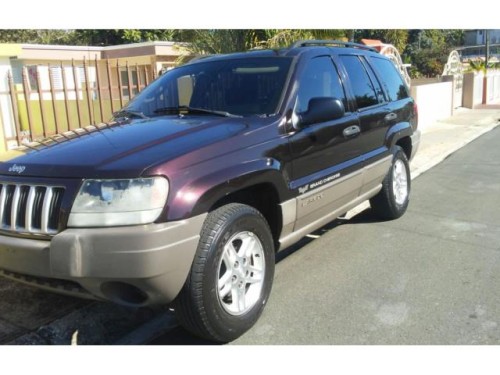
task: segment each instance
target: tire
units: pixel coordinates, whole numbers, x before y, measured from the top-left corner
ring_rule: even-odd
[[[370,200],[371,207],[376,216],[386,220],[391,220],[399,218],[406,212],[409,202],[411,186],[411,181],[409,163],[405,153],[400,146],[395,146],[393,150],[393,158],[391,167],[383,181],[382,186],[382,190]]]
[[[224,343],[236,339],[253,326],[261,315],[270,294],[274,273],[274,242],[268,224],[260,212],[249,206],[241,204],[228,204],[208,214],[202,229],[200,240],[190,273],[183,288],[173,304],[174,310],[181,325],[195,335],[215,342]]]

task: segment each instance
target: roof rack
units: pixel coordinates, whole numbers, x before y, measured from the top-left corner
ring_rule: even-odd
[[[379,53],[376,49],[363,44],[348,42],[341,41],[337,40],[300,40],[291,45],[290,48],[303,47],[313,45],[331,45],[339,47],[344,47],[357,48]]]

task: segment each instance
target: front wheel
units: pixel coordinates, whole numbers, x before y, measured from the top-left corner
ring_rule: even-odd
[[[262,215],[254,208],[241,204],[228,204],[210,213],[205,220],[199,244],[190,274],[182,290],[174,303],[174,308],[179,321],[187,330],[198,336],[217,342],[226,342],[234,340],[253,326],[261,314],[270,294],[274,273],[274,243],[268,224]]]
[[[382,186],[382,190],[370,200],[371,207],[376,215],[383,219],[390,220],[399,218],[406,212],[409,202],[411,184],[410,169],[408,160],[405,153],[401,147],[395,146],[393,153],[393,161],[390,169],[383,181]]]

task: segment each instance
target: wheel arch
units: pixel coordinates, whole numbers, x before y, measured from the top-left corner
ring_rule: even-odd
[[[282,226],[282,215],[279,203],[286,200],[290,194],[278,165],[274,166],[251,165],[249,162],[246,166],[240,165],[230,170],[224,170],[190,183],[181,188],[169,201],[167,215],[167,220],[180,220],[212,211],[228,203],[239,203],[248,205],[258,210],[266,219],[272,232],[274,240],[278,241]],[[246,173],[241,170],[246,168]],[[227,178],[231,175],[235,177]]]
[[[410,122],[403,122],[393,126],[386,135],[387,143],[391,149],[396,145],[401,147],[407,156],[408,160],[410,160],[412,153],[413,146],[412,144],[411,135],[413,132]]]
[[[279,242],[278,242],[283,224],[283,216],[279,205],[280,201],[278,190],[276,188],[272,183],[267,182],[263,182],[246,187],[228,194],[220,198],[213,203],[208,212],[210,212],[230,203],[236,203],[245,204],[254,208],[262,214],[266,220],[271,230],[276,250],[278,247]]]

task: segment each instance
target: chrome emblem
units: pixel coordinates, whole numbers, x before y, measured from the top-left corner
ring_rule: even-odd
[[[299,189],[299,194],[303,194],[307,192],[309,188],[309,185],[305,185],[305,186],[299,188],[298,191]]]
[[[9,168],[8,171],[11,172],[15,172],[19,174],[23,173],[26,168],[26,167],[22,165],[17,165],[15,164]]]

